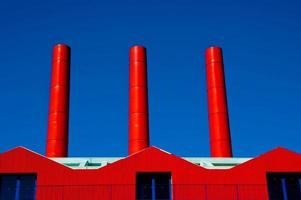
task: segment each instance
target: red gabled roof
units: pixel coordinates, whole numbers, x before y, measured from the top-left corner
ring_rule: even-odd
[[[135,184],[135,177],[137,172],[172,172],[174,183],[184,184],[188,183],[193,184],[261,184],[266,184],[266,172],[301,172],[301,155],[283,148],[277,148],[237,166],[231,169],[206,169],[191,163],[179,157],[164,151],[156,147],[150,147],[113,163],[98,169],[80,170],[73,170],[48,158],[22,147],[18,147],[0,154],[0,173],[38,173],[38,182],[41,184],[69,184],[74,183],[79,184],[83,183],[88,184]]]
[[[64,166],[46,157],[28,149],[20,146],[0,154],[0,169],[2,172],[5,171],[11,172],[14,171],[21,171],[19,170],[26,172],[34,170],[32,169],[40,170],[45,169],[58,168],[64,170],[69,170],[70,172],[70,168]]]

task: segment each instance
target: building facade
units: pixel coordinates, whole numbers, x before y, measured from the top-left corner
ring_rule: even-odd
[[[144,47],[138,46],[132,47],[130,51],[130,88],[129,129],[129,155],[125,157],[114,157],[76,158],[68,157],[68,129],[70,48],[65,45],[56,45],[54,51],[47,141],[46,150],[46,155],[41,155],[23,147],[18,147],[0,154],[0,200],[87,200],[228,200],[301,200],[301,155],[284,148],[276,148],[255,158],[236,158],[232,156],[232,152],[224,77],[221,49],[217,47],[208,48],[206,52],[206,66],[208,94],[211,157],[179,157],[149,144],[146,61],[146,51]]]

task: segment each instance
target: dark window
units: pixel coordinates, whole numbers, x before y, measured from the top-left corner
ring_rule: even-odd
[[[301,198],[301,184],[300,186],[301,180],[301,173],[268,173],[267,176],[268,187],[269,195],[269,199],[272,200],[300,200]]]
[[[170,200],[171,198],[171,174],[169,173],[137,173],[136,180],[136,199],[139,200]]]
[[[35,199],[36,179],[36,175],[32,175],[24,174],[17,175],[13,174],[7,175],[0,174],[0,200],[33,200]]]

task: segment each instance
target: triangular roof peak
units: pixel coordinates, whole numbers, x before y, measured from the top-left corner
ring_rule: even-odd
[[[262,168],[267,169],[270,171],[278,171],[276,170],[283,171],[288,170],[288,171],[299,168],[297,167],[301,165],[301,154],[295,152],[290,150],[283,147],[277,147],[252,159],[233,168],[233,170],[241,170],[248,169],[252,168],[254,170],[258,170]]]
[[[13,170],[14,168],[23,171],[35,171],[40,168],[49,168],[51,169],[52,167],[63,168],[68,170],[69,168],[48,158],[43,155],[37,153],[27,148],[22,146],[17,147],[9,150],[0,154],[0,169],[8,169]]]
[[[37,155],[44,157],[46,157],[42,155],[23,146],[17,146],[17,147],[10,149],[4,152],[0,153],[0,157],[2,154],[7,154],[17,152],[30,152]]]

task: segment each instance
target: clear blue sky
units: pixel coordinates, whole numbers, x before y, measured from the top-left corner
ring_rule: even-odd
[[[150,132],[151,144],[177,155],[186,156],[209,156],[209,141],[204,56],[204,51],[208,46],[217,45],[223,48],[233,149],[235,156],[256,156],[280,145],[301,153],[301,16],[301,0],[266,0],[238,1],[167,0],[131,1],[127,0],[113,1],[27,1],[10,1],[2,2],[0,8],[0,103],[1,107],[0,124],[0,153],[17,146],[24,146],[44,155],[46,138],[52,46],[57,43],[66,43],[72,47],[72,56],[69,151],[70,156],[123,156],[127,155],[128,89],[128,51],[130,46],[138,44],[145,45],[148,51]]]

